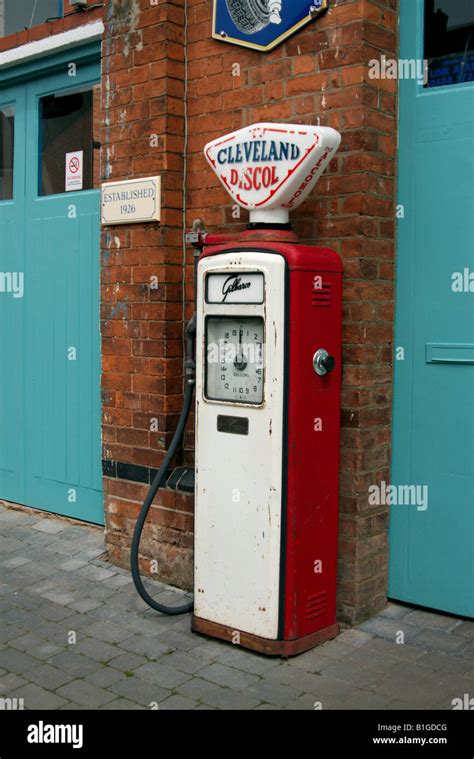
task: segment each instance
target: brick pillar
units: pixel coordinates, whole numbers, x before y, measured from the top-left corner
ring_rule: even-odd
[[[398,58],[397,22],[398,0],[366,0],[352,5],[355,12],[359,7],[363,18],[339,29],[341,47],[332,56],[329,50],[322,58],[322,67],[340,66],[341,80],[346,92],[327,95],[327,107],[345,108],[338,116],[343,136],[342,151],[337,160],[337,176],[326,178],[322,186],[331,200],[339,195],[337,220],[328,218],[320,227],[320,233],[327,237],[345,232],[339,244],[344,261],[344,371],[342,405],[342,448],[340,522],[340,555],[338,593],[340,619],[356,624],[386,605],[388,577],[388,507],[368,506],[368,488],[373,484],[390,480],[393,328],[394,320],[394,287],[397,118],[396,105],[397,81],[384,79],[373,80],[368,77],[368,63],[384,54],[389,58]],[[352,6],[348,4],[343,10],[350,13]],[[356,51],[351,55],[351,40]]]
[[[230,200],[202,158],[202,146],[210,139],[257,121],[279,121],[333,126],[342,133],[341,149],[309,200],[293,214],[295,230],[303,241],[335,247],[344,261],[344,350],[340,522],[340,550],[338,603],[340,621],[355,623],[386,604],[387,582],[387,508],[368,506],[368,486],[389,479],[391,418],[394,252],[396,116],[396,81],[369,79],[369,61],[381,56],[396,57],[397,0],[331,0],[329,12],[267,55],[210,39],[212,4],[204,0],[191,0],[189,60],[190,165],[188,202],[191,216],[203,216],[207,227],[235,232],[248,220],[244,212],[240,221],[234,219]]]
[[[161,2],[153,6],[149,0],[108,0],[104,9],[105,29],[102,68],[102,179],[111,181],[159,174],[162,178],[162,223],[109,227],[102,234],[103,455],[107,545],[112,561],[128,566],[130,540],[139,505],[145,497],[147,486],[170,443],[181,406],[183,382],[182,358],[183,296],[182,196],[184,137],[183,2]],[[189,498],[162,490],[150,515],[142,544],[143,570],[150,570],[149,559],[158,560],[158,577],[188,588],[192,582],[192,504]]]

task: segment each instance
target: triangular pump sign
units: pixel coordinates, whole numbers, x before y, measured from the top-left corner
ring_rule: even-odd
[[[207,160],[234,201],[249,212],[251,223],[288,223],[290,211],[296,208],[307,198],[339,147],[341,136],[337,130],[327,127],[268,123],[260,123],[242,129],[211,142],[204,149]]]
[[[213,0],[213,38],[265,52],[271,50],[328,9],[328,0]]]

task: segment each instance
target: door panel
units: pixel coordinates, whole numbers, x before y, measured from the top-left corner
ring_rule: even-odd
[[[404,360],[395,361],[392,485],[427,485],[429,506],[424,512],[413,506],[391,506],[389,595],[393,598],[467,616],[474,614],[474,292],[453,292],[453,275],[474,269],[474,87],[472,82],[425,89],[415,81],[400,81],[399,203],[405,206],[405,218],[398,224],[396,346],[405,350]],[[401,59],[423,58],[423,1],[401,0]]]
[[[4,284],[0,293],[0,497],[10,500],[14,497],[24,498],[23,455],[23,436],[24,414],[23,402],[24,372],[23,332],[24,322],[24,298],[16,297],[7,291]],[[24,152],[25,138],[25,109],[26,99],[24,89],[0,89],[0,109],[4,106],[14,109],[13,197],[5,200],[0,200],[0,272],[3,277],[24,272],[24,206],[23,201],[25,190],[24,180],[25,160]]]
[[[20,153],[23,161],[23,192],[17,196],[23,239],[18,239],[18,217],[11,227],[14,255],[22,257],[25,276],[25,294],[22,304],[23,323],[17,329],[17,339],[13,340],[4,322],[0,324],[0,338],[20,354],[11,386],[0,380],[5,405],[21,406],[24,422],[19,438],[21,442],[20,464],[7,496],[0,481],[0,496],[35,507],[98,523],[103,523],[100,428],[99,233],[99,192],[95,189],[66,193],[66,185],[58,186],[58,177],[65,176],[66,152],[78,150],[77,129],[70,132],[71,136],[49,144],[48,158],[58,161],[55,182],[49,190],[58,194],[41,195],[41,152],[43,145],[41,110],[42,98],[53,93],[63,95],[72,86],[67,70],[63,73],[36,80],[17,88],[24,99],[23,111],[25,123]],[[90,88],[97,78],[98,65],[84,66],[73,82],[75,92]],[[4,454],[0,454],[0,466],[8,467],[11,456],[6,448]],[[2,241],[0,256],[6,260],[6,246]],[[8,221],[0,206],[0,224]],[[7,436],[11,428],[9,423],[5,428]],[[20,392],[20,380],[24,385]]]

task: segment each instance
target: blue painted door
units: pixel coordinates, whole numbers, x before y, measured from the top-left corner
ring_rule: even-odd
[[[24,171],[24,152],[26,141],[26,89],[0,89],[0,105],[2,157],[2,182],[0,196],[0,274],[2,281],[0,296],[0,498],[24,502],[25,494],[23,470],[24,464],[24,409],[23,396],[25,367],[23,342],[24,326],[24,299],[15,296],[12,287],[8,287],[8,276],[19,275],[24,272],[25,238],[24,215],[25,182]],[[7,140],[5,119],[8,115],[9,127],[13,136],[13,145],[9,136]],[[13,169],[4,169],[12,163],[7,154],[13,146]]]
[[[57,135],[48,148],[49,171],[54,178],[46,192],[43,180],[43,155],[50,122],[45,125],[43,111],[45,99],[87,90],[98,80],[100,66],[89,64],[81,67],[71,79],[67,65],[58,73],[31,80],[8,90],[0,90],[0,110],[3,102],[13,107],[15,115],[15,150],[13,199],[0,202],[0,272],[22,272],[24,276],[24,297],[14,297],[0,292],[0,345],[1,355],[0,392],[0,498],[95,523],[103,523],[100,423],[99,231],[99,194],[96,189],[65,192],[65,150],[78,150],[73,138],[68,146],[67,134]]]
[[[461,615],[474,616],[474,98],[472,38],[460,60],[441,47],[441,62],[429,88],[413,80],[400,81],[399,200],[405,215],[398,223],[396,319],[396,345],[393,434],[392,485],[427,487],[427,509],[419,498],[414,505],[391,506],[389,594],[392,598]],[[420,0],[401,0],[401,59],[424,59],[425,3]],[[460,33],[449,18],[442,37]],[[470,24],[474,24],[474,5],[465,3],[471,14]],[[457,3],[450,8],[464,9]]]

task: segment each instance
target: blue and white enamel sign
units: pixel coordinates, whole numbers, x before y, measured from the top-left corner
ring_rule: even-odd
[[[326,10],[329,0],[272,0],[214,0],[213,19],[213,37],[231,43],[262,51],[269,51],[275,47]]]

